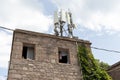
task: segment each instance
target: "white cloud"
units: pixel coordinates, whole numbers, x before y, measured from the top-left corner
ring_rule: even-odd
[[[51,16],[47,15],[46,15],[42,12],[44,11],[44,7],[40,1],[38,0],[0,0],[0,26],[1,26],[13,29],[17,28],[22,29],[34,31],[39,32],[43,32],[48,31],[49,28],[52,22]],[[0,67],[4,68],[8,68],[9,61],[11,49],[12,39],[12,33],[10,34],[6,31],[4,31],[0,30],[0,44],[1,48],[0,53],[0,63],[1,63]]]
[[[14,28],[12,29],[19,28],[29,30],[40,32],[43,32],[48,30],[50,25],[51,25],[52,22],[51,17],[52,16],[48,16],[44,15],[42,11],[43,11],[43,7],[41,3],[36,0],[30,0],[32,1],[28,0],[1,0],[0,3],[0,25],[3,26],[10,28]],[[37,6],[40,5],[42,6]]]
[[[6,77],[2,76],[0,76],[0,80],[6,80]]]
[[[1,46],[0,55],[0,63],[1,63],[0,67],[4,68],[8,68],[8,65],[9,61],[8,63],[10,56],[11,49],[12,39],[12,35],[2,31],[0,31],[0,38],[1,36],[0,43],[1,41],[0,46]]]
[[[79,24],[93,30],[98,31],[102,30],[103,28],[105,29],[107,33],[113,34],[113,31],[120,31],[120,9],[120,0],[69,0],[71,1],[66,0],[60,1],[62,0],[51,0],[58,8],[58,9],[62,8],[63,9],[70,9],[73,14],[73,18],[75,23]],[[40,32],[47,31],[48,29],[52,23],[52,17],[43,13],[44,9],[44,6],[48,6],[46,5],[42,6],[44,5],[38,0],[0,0],[0,26],[4,26],[13,29],[18,28],[35,31]],[[0,32],[0,38],[1,36],[0,43],[1,41],[0,46],[2,46],[1,50],[0,51],[0,63],[2,63],[2,65],[0,65],[0,67],[6,67],[7,69],[8,65],[9,57],[11,50],[12,35],[10,35],[4,32]],[[104,26],[101,26],[102,25]]]
[[[70,0],[72,1],[64,0],[65,1],[57,0],[52,0],[53,3],[56,4],[57,7],[60,8],[67,9],[69,8],[73,14],[73,17],[74,21],[78,24],[83,25],[88,28],[93,30],[98,31],[102,30],[104,28],[105,30],[109,29],[107,30],[114,31],[120,31],[120,21],[119,23],[120,19],[120,1],[118,0]],[[104,27],[102,26],[100,25],[104,25]]]

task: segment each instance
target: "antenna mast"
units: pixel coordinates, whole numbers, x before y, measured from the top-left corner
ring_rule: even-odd
[[[68,37],[73,38],[73,29],[75,28],[75,24],[74,26],[72,18],[72,13],[70,11],[66,12],[63,10],[62,10],[59,12],[55,11],[54,16],[54,27],[55,25],[54,30],[56,36],[59,36],[63,37],[63,33],[65,31],[63,31],[65,23],[66,25],[67,23],[68,31],[67,29]],[[60,32],[60,35],[59,34]]]

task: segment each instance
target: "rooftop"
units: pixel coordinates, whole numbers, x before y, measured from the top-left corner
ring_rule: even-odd
[[[116,63],[109,67],[108,71],[120,65],[120,61]]]
[[[52,38],[64,40],[76,42],[76,41],[80,43],[92,44],[91,43],[91,42],[86,40],[78,39],[77,37],[71,38],[63,36],[64,37],[58,36],[57,36],[49,34],[42,33],[30,31],[18,29],[17,28],[14,32],[20,33],[33,35],[36,36],[42,36]]]

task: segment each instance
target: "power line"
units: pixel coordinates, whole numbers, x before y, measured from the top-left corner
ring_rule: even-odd
[[[117,53],[120,53],[120,51],[112,50],[105,49],[103,48],[91,47],[91,48],[104,51]]]
[[[120,53],[120,51],[112,50],[107,49],[103,48],[93,47],[91,45],[91,48],[98,50],[105,51],[109,52]],[[78,25],[77,27],[79,27]],[[78,31],[79,31],[79,30],[78,29]]]
[[[12,29],[0,26],[0,28],[5,29],[11,31],[15,31]]]
[[[94,47],[90,47],[97,50],[105,51],[109,52],[120,53],[120,51],[112,50],[102,48]],[[12,31],[15,31],[12,29],[0,26],[0,28]]]

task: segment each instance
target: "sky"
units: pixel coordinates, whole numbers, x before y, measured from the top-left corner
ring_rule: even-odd
[[[120,51],[120,42],[119,44],[120,38],[120,0],[69,0],[71,1],[66,0],[60,1],[62,0],[0,0],[0,26],[1,26],[12,29],[21,29],[38,32],[43,33],[54,34],[53,29],[54,28],[53,21],[53,17],[54,11],[56,11],[62,9],[66,11],[69,9],[72,13],[73,20],[74,24],[78,27],[74,30],[74,36],[78,36],[80,40],[81,39],[88,40],[93,44],[90,46],[94,46],[99,48],[103,48],[107,49]],[[5,80],[7,73],[10,56],[11,50],[12,38],[13,32],[0,28],[0,46],[2,46],[0,52],[0,80]],[[103,51],[92,49],[92,52],[95,58],[107,63],[111,65],[119,61],[120,61],[120,53],[116,53]]]

